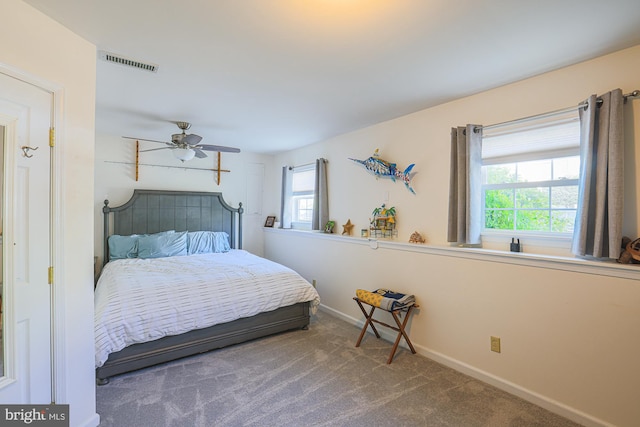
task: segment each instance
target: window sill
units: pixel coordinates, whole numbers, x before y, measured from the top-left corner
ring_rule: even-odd
[[[481,233],[482,247],[486,249],[502,250],[506,250],[510,247],[511,239],[514,238],[520,241],[522,252],[543,255],[549,255],[557,257],[574,258],[571,252],[572,239],[572,235],[558,235],[528,232],[519,232],[496,230],[492,230]]]
[[[271,233],[295,235],[297,237],[332,240],[343,243],[369,246],[373,250],[381,248],[383,249],[422,253],[438,256],[454,257],[507,264],[513,264],[539,268],[552,269],[611,277],[640,280],[640,265],[629,265],[619,264],[614,261],[599,261],[583,259],[572,257],[526,253],[517,253],[501,250],[478,248],[465,248],[461,247],[406,243],[395,240],[377,239],[338,235],[321,231],[307,231],[287,229],[264,228],[265,232]]]

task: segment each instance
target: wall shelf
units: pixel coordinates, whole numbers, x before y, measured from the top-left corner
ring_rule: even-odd
[[[615,262],[595,261],[577,258],[563,257],[524,253],[517,253],[479,248],[469,248],[408,243],[389,240],[370,238],[350,237],[319,232],[287,229],[263,228],[266,233],[286,234],[302,238],[334,240],[346,244],[366,245],[372,248],[421,253],[439,256],[453,257],[541,268],[575,272],[602,276],[623,278],[635,280],[640,280],[640,265],[631,265],[619,264]]]

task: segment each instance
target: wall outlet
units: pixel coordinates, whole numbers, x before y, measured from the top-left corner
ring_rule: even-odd
[[[316,279],[313,279],[312,281],[312,285],[315,289],[316,287]]]
[[[500,338],[498,337],[491,336],[491,351],[499,353],[501,353],[501,345]]]

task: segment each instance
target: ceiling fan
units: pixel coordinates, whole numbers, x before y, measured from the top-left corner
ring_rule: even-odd
[[[230,147],[205,144],[200,144],[202,137],[195,134],[186,134],[186,132],[192,125],[187,122],[179,121],[175,123],[183,132],[171,135],[171,142],[162,141],[123,136],[123,138],[128,139],[138,140],[158,143],[167,145],[165,147],[143,150],[140,152],[157,151],[155,150],[169,149],[173,151],[174,156],[183,162],[193,159],[194,157],[201,158],[207,158],[205,151],[239,153],[241,149]]]

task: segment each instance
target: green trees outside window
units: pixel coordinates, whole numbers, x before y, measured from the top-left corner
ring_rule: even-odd
[[[561,233],[571,233],[573,229],[577,205],[578,191],[579,156],[503,164],[483,166],[484,183],[483,187],[485,218],[485,229]]]

